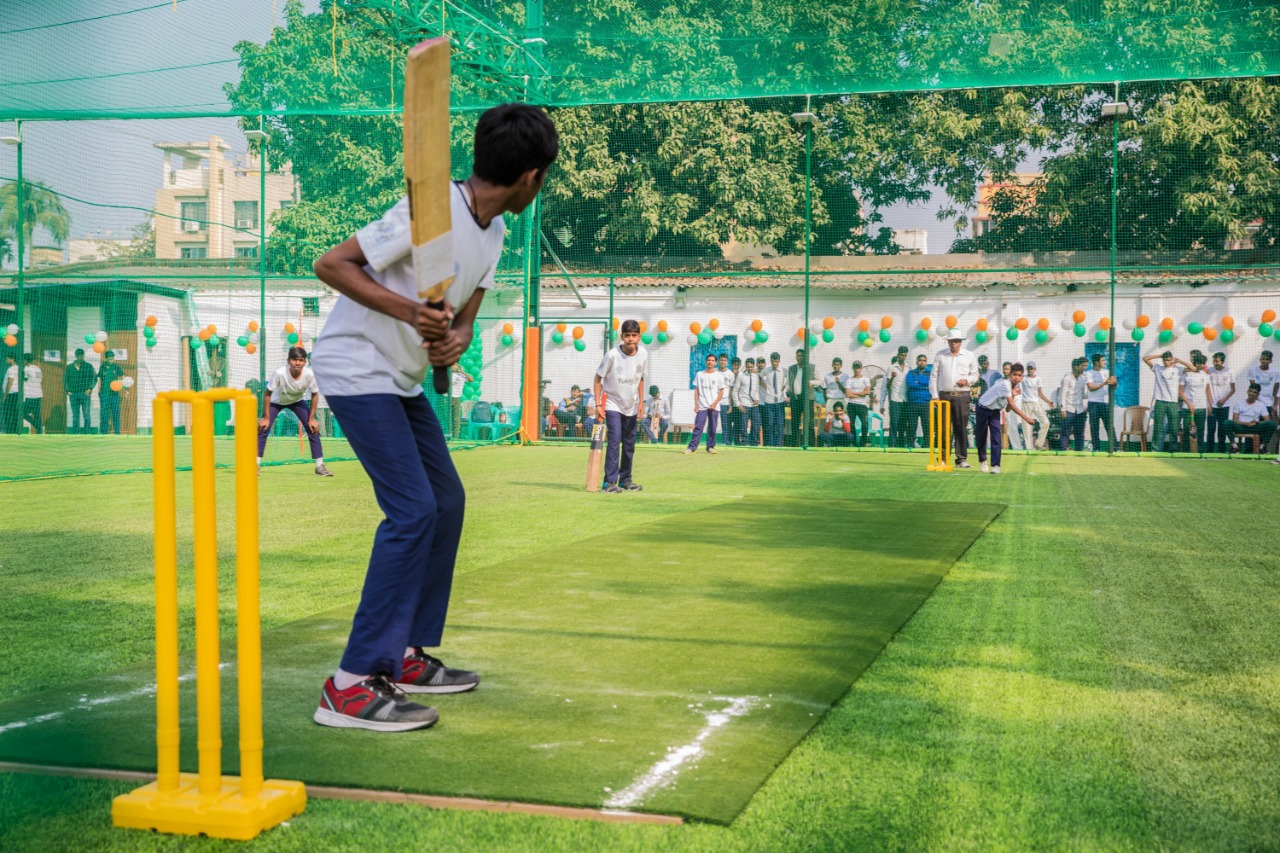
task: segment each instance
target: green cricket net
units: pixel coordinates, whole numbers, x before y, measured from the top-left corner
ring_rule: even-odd
[[[1184,357],[1221,352],[1234,377],[1237,403],[1279,327],[1280,136],[1280,16],[1274,4],[1241,2],[952,4],[491,2],[112,1],[92,9],[61,1],[0,14],[0,285],[0,351],[15,380],[0,402],[0,479],[147,469],[150,397],[167,387],[262,387],[295,342],[310,348],[336,298],[310,271],[317,256],[393,205],[403,191],[400,125],[404,55],[413,42],[445,32],[454,42],[454,176],[467,174],[473,123],[484,106],[515,99],[546,105],[561,134],[562,153],[536,206],[509,221],[506,249],[451,396],[428,394],[456,447],[519,440],[522,420],[544,441],[581,440],[589,431],[591,382],[619,319],[641,321],[661,413],[653,439],[685,442],[692,427],[690,383],[709,353],[777,369],[783,403],[752,412],[750,390],[726,400],[724,440],[765,445],[767,419],[783,445],[913,449],[922,439],[904,376],[919,354],[931,360],[952,322],[997,372],[1004,361],[1036,361],[1046,415],[1029,439],[1076,447],[1073,424],[1055,406],[1074,359],[1104,351],[1120,383],[1099,419],[1117,434],[1081,437],[1082,449],[1209,453],[1233,449],[1220,412],[1180,413],[1176,430],[1154,431],[1151,375],[1140,359],[1158,345]],[[277,420],[264,455],[269,464],[311,457],[289,413]],[[338,421],[319,410],[326,459],[351,457]],[[111,351],[110,383],[85,387],[76,349],[97,374]],[[836,403],[854,420],[845,440]],[[1256,452],[1270,435],[1236,445]],[[525,389],[530,364],[539,387]]]

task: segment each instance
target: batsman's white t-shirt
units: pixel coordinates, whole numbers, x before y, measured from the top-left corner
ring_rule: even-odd
[[[408,397],[418,396],[431,365],[416,327],[358,304],[344,295],[339,298],[317,341],[311,362],[316,378],[326,396],[390,394]],[[455,279],[446,292],[446,300],[457,310],[468,302],[477,288],[492,289],[496,265],[502,249],[505,227],[502,217],[495,217],[484,230],[473,219],[464,189],[451,183],[450,191]],[[380,219],[360,229],[355,236],[368,263],[364,269],[378,284],[419,303],[413,265],[408,199],[403,198]]]
[[[637,414],[640,395],[640,384],[645,374],[648,361],[648,351],[642,346],[637,344],[636,352],[629,356],[625,355],[619,346],[612,348],[605,354],[595,374],[601,378],[601,389],[606,398],[606,411],[614,411],[631,418]]]
[[[714,372],[709,373],[704,370],[697,373],[694,378],[695,400],[695,408],[699,411],[711,408],[716,402],[717,395],[724,386],[724,380],[719,372]]]
[[[305,398],[309,399],[310,395],[318,393],[317,383],[311,367],[304,367],[299,377],[295,380],[287,365],[278,368],[269,381],[267,386],[271,394],[273,403],[282,406],[288,406]]]

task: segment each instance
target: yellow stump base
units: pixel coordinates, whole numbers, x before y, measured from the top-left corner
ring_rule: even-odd
[[[257,796],[247,799],[240,791],[239,777],[223,777],[221,793],[213,797],[202,796],[198,790],[197,774],[181,773],[178,790],[163,794],[154,782],[114,799],[112,806],[113,825],[117,827],[150,830],[173,834],[198,835],[237,840],[248,840],[304,811],[306,803],[305,787],[301,782],[266,780]]]

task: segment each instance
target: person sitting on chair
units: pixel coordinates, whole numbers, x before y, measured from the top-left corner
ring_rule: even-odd
[[[1259,383],[1251,383],[1248,388],[1245,401],[1232,404],[1232,417],[1228,424],[1233,439],[1232,446],[1233,451],[1242,449],[1237,444],[1237,436],[1242,433],[1252,433],[1258,436],[1259,446],[1254,448],[1254,453],[1261,453],[1276,431],[1276,423],[1270,419],[1270,410],[1260,399],[1262,387]]]
[[[824,447],[839,446],[848,446],[853,443],[851,421],[845,413],[844,403],[836,402],[832,406],[825,421],[824,431],[819,435],[819,444]]]

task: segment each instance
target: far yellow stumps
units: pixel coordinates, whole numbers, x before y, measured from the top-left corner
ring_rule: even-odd
[[[934,399],[929,402],[929,444],[930,456],[926,471],[952,471],[953,467],[950,462],[951,426],[951,406],[948,400]]]

